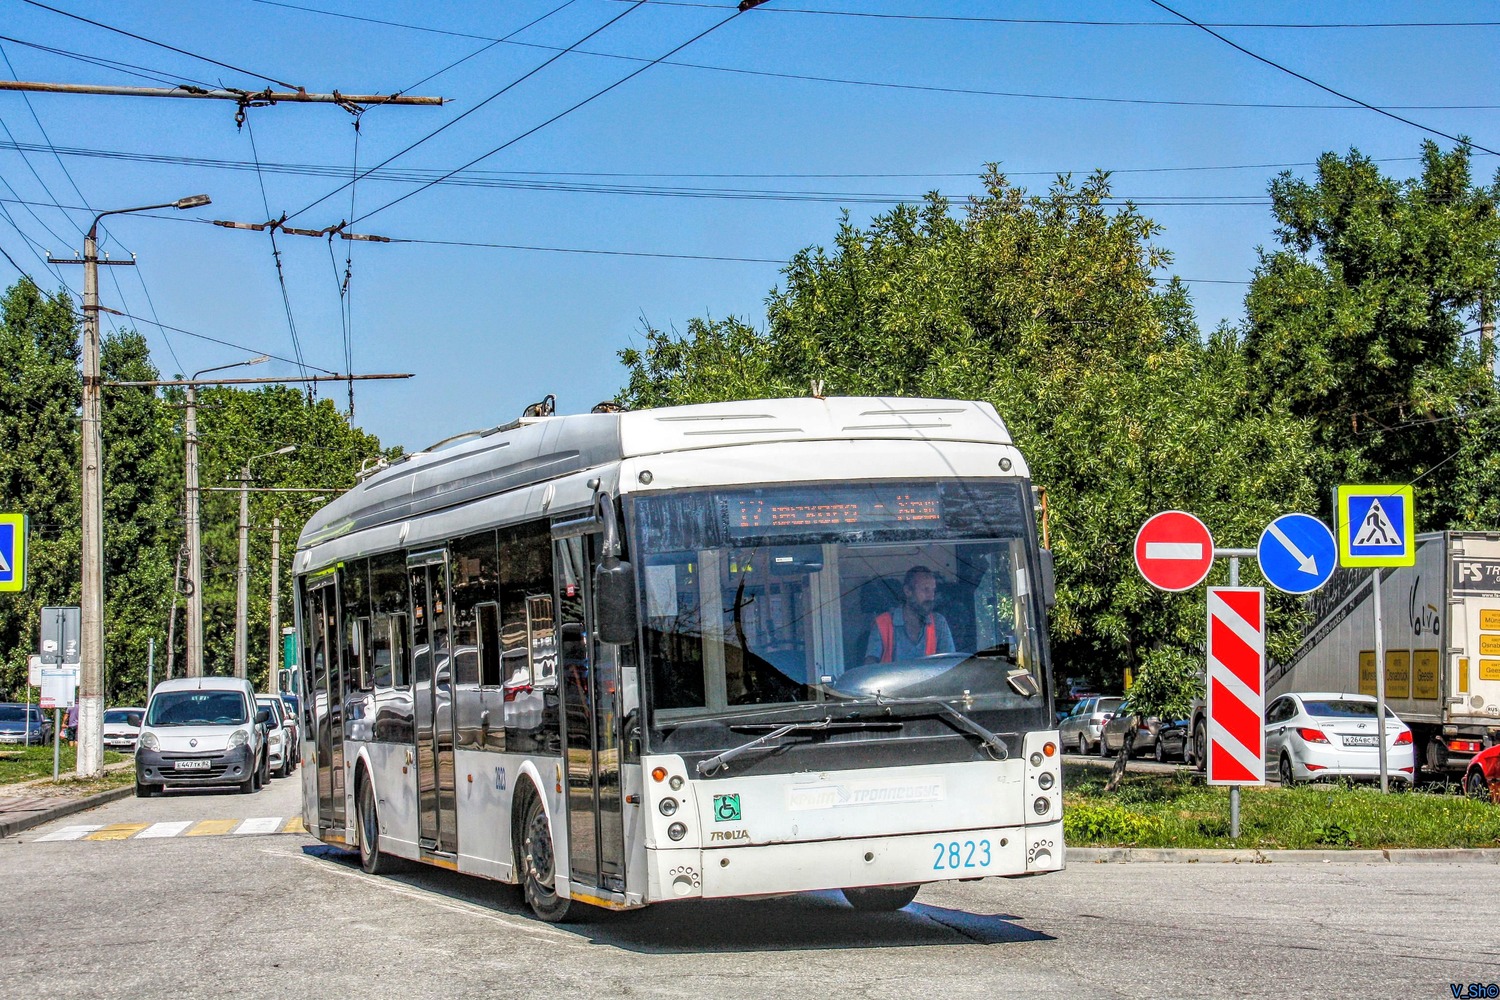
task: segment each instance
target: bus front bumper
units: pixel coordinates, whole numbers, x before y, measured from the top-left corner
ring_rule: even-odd
[[[648,849],[649,900],[736,897],[871,886],[922,884],[941,881],[1036,874],[1060,870],[1063,866],[1062,822],[976,830],[701,849]]]

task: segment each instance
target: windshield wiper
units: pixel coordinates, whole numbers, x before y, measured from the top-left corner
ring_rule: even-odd
[[[832,722],[831,717],[825,717],[817,722],[799,722],[789,723],[748,742],[727,750],[697,763],[696,769],[700,776],[707,777],[722,767],[727,765],[729,761],[754,748],[777,740],[795,731],[812,731],[828,729]]]
[[[891,700],[877,695],[872,698],[853,701],[846,703],[851,706],[874,706],[885,709],[889,714],[891,708],[899,706],[929,709],[932,714],[939,714],[956,727],[978,738],[996,760],[1008,760],[1009,750],[1004,739],[943,701],[913,699]]]

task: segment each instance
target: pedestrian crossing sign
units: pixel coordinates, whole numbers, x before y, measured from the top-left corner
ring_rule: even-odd
[[[0,592],[20,592],[25,590],[27,585],[26,562],[27,519],[25,514],[0,514]]]
[[[1339,565],[1348,568],[1408,567],[1415,565],[1414,497],[1412,486],[1341,485],[1337,493]]]

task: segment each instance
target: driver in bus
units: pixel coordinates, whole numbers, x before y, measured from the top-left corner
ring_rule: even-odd
[[[935,573],[927,566],[915,565],[906,572],[903,584],[903,600],[900,606],[876,616],[871,628],[864,663],[869,664],[913,659],[955,651],[955,645],[947,619],[934,610],[937,582]]]

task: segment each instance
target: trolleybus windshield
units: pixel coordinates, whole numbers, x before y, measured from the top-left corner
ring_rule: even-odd
[[[1021,480],[987,481],[884,481],[713,489],[635,497],[630,512],[642,595],[643,649],[653,749],[666,749],[678,729],[727,728],[820,715],[840,718],[842,706],[920,699],[938,700],[975,719],[1018,732],[1046,722],[1047,669],[1036,593],[1029,491]]]

